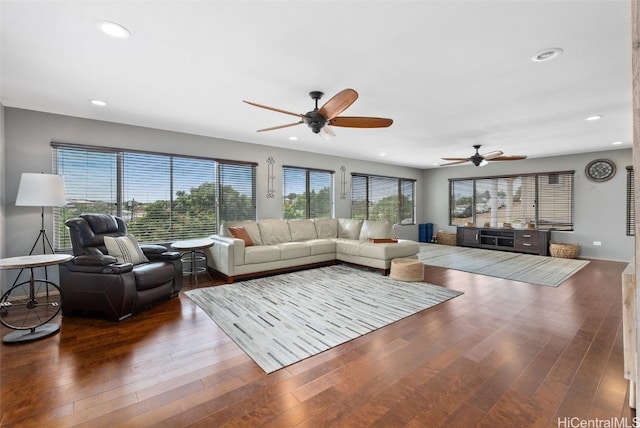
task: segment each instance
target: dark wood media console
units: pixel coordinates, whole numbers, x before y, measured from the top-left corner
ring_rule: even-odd
[[[549,245],[549,231],[545,230],[515,229],[489,228],[467,227],[457,227],[457,245],[461,246],[500,250],[534,254],[546,256],[549,255],[548,249]]]

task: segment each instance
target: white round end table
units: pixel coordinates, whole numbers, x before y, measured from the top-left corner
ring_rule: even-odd
[[[204,250],[214,245],[214,241],[209,238],[204,238],[202,239],[198,239],[178,241],[171,244],[171,247],[176,250],[182,252],[183,262],[186,262],[189,267],[183,270],[183,274],[188,275],[190,280],[193,275],[195,279],[196,286],[198,286],[198,274],[207,272],[207,257]],[[204,262],[202,266],[198,266],[198,262]]]
[[[34,275],[34,269],[59,264],[73,259],[73,255],[63,254],[44,254],[36,255],[22,256],[0,259],[0,270],[19,269],[30,269],[30,280],[14,285],[0,297],[0,322],[4,325],[17,331],[8,334],[3,337],[3,343],[14,343],[35,340],[52,335],[58,332],[60,328],[58,324],[47,323],[61,311],[61,295],[58,285],[47,279],[36,279]]]

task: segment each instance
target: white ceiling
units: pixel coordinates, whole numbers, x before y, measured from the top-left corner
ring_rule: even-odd
[[[495,150],[537,157],[631,147],[632,133],[630,1],[615,0],[601,1],[307,1],[13,1],[1,0],[1,102],[7,106],[115,122],[421,168],[431,168],[444,156],[471,156],[473,144],[482,144],[481,153]],[[342,115],[392,117],[395,123],[388,129],[333,128],[337,136],[327,141],[303,125],[258,134],[256,129],[296,122],[294,117],[241,103],[243,99],[302,114],[314,108],[308,92],[318,89],[326,94],[321,103],[344,88],[356,89],[361,97]],[[105,20],[120,23],[132,32],[128,40],[110,38],[97,30],[97,22]],[[563,48],[564,54],[551,62],[535,63],[530,58],[535,54],[553,46]],[[107,101],[107,107],[92,106],[90,98]],[[598,113],[603,119],[591,122],[583,119]]]

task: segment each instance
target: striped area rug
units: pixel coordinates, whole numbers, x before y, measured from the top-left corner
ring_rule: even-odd
[[[461,292],[422,282],[405,282],[392,279],[379,273],[344,265],[336,265],[224,285],[186,291],[186,295],[202,308],[229,337],[266,372],[269,373],[380,328],[408,316],[463,294]]]
[[[590,262],[585,260],[567,259],[502,251],[434,244],[421,244],[419,259],[426,265],[441,267],[534,284],[556,287]]]

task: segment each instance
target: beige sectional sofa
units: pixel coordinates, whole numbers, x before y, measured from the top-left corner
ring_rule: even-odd
[[[211,236],[215,244],[208,249],[208,267],[227,278],[228,283],[238,279],[283,271],[334,263],[338,261],[347,262],[381,270],[384,275],[388,274],[392,259],[410,257],[416,258],[419,251],[419,243],[409,240],[387,243],[372,243],[369,239],[386,239],[393,238],[393,225],[388,222],[339,218],[341,219],[292,220],[270,219],[265,220],[228,222],[222,225],[220,234]],[[241,237],[234,237],[231,232]]]

